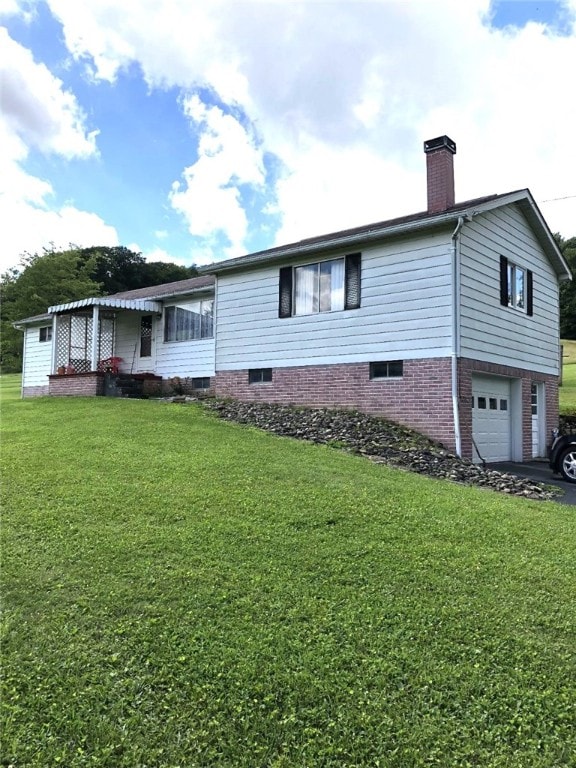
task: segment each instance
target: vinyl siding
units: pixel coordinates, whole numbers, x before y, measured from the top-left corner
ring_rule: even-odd
[[[214,339],[205,339],[201,340],[173,342],[165,343],[160,341],[157,346],[155,374],[165,377],[179,376],[184,377],[205,377],[214,375]]]
[[[559,361],[559,341],[558,282],[555,273],[519,209],[512,205],[481,215],[463,226],[461,245],[460,318],[460,356],[556,375]],[[516,265],[533,272],[533,317],[513,308],[500,306],[500,276],[499,267],[501,254]]]
[[[39,330],[41,326],[32,326],[25,329],[25,357],[22,378],[22,387],[48,386],[48,376],[51,372],[52,350],[52,342],[39,342]],[[49,325],[51,323],[44,323],[43,326]]]
[[[366,249],[362,252],[361,305],[359,309],[299,316],[283,319],[278,318],[279,266],[265,267],[237,274],[219,276],[217,283],[217,325],[216,370],[237,370],[252,367],[281,367],[390,360],[441,357],[451,353],[451,244],[449,231],[431,237],[405,240]],[[315,262],[309,258],[294,262],[294,266]],[[326,258],[337,258],[345,253],[333,253]]]

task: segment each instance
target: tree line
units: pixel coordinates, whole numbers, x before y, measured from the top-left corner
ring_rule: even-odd
[[[112,247],[95,246],[87,248],[71,248],[64,251],[46,250],[41,254],[24,254],[18,267],[10,269],[0,277],[0,368],[2,372],[19,372],[22,368],[22,333],[13,327],[13,323],[23,318],[45,313],[49,306],[79,299],[121,292],[189,278],[198,274],[194,266],[186,267],[160,262],[147,262],[142,255],[122,246]],[[576,339],[576,236],[566,240],[557,234],[555,239],[575,278],[572,282],[562,282],[560,289],[560,335],[566,339]]]
[[[0,278],[0,364],[2,373],[22,371],[23,334],[13,327],[13,323],[24,318],[46,313],[47,307],[79,299],[111,294],[185,279],[198,275],[195,266],[185,267],[163,262],[147,262],[142,255],[123,246],[110,247],[95,246],[86,248],[71,247],[63,252],[46,248],[42,254],[23,254],[19,266],[6,271]]]

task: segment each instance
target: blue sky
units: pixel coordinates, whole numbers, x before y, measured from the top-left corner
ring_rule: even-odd
[[[330,231],[425,209],[423,140],[446,132],[457,142],[456,187],[458,200],[530,186],[551,228],[567,237],[576,236],[576,158],[573,139],[576,109],[570,87],[576,73],[576,1],[413,0],[405,2],[339,0],[291,2],[219,0],[126,1],[104,0],[0,0],[2,95],[0,135],[5,152],[0,164],[0,216],[5,224],[0,268],[16,265],[20,254],[51,246],[122,244],[143,252],[148,258],[201,264]]]

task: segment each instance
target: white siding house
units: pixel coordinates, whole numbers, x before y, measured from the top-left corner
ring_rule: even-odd
[[[425,143],[428,174],[428,210],[420,214],[320,237],[205,267],[217,277],[216,394],[244,399],[323,406],[336,405],[381,414],[421,430],[463,456],[479,461],[520,460],[544,454],[551,429],[557,426],[559,361],[559,282],[571,275],[528,189],[455,204],[452,160],[456,147],[446,136]],[[358,303],[348,306],[339,299],[342,271],[353,254],[358,263]]]
[[[246,400],[319,406],[342,406],[385,416],[419,430],[461,455],[477,461],[521,460],[544,454],[549,437],[558,420],[559,338],[559,282],[572,276],[528,189],[456,203],[454,197],[453,159],[455,144],[446,136],[426,142],[428,206],[425,212],[313,238],[203,267],[200,278],[52,307],[47,316],[21,321],[25,334],[24,394],[104,394],[103,376],[107,374],[153,380],[158,384],[177,377],[188,382],[189,387]],[[53,322],[53,343],[40,342],[38,324]]]

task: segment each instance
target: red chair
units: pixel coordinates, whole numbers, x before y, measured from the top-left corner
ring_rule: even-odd
[[[97,370],[101,372],[106,372],[115,374],[119,374],[119,365],[123,360],[122,358],[113,356],[99,361],[98,365]]]

